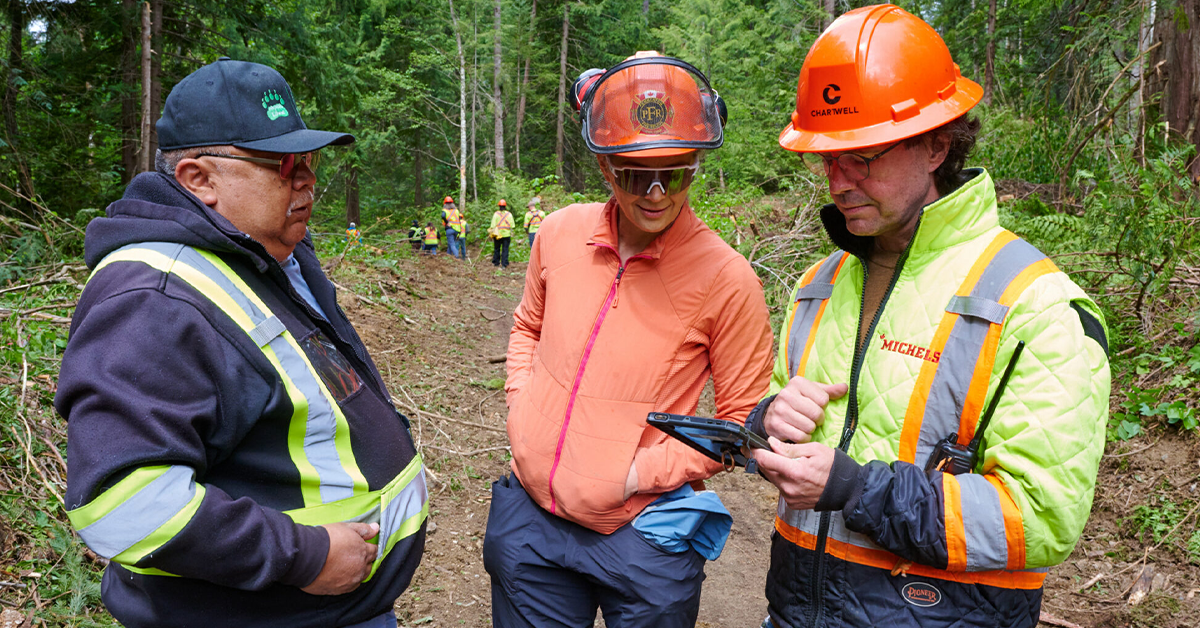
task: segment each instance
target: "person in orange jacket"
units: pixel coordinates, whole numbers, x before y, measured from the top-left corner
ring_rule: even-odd
[[[679,60],[644,51],[610,69],[587,71],[571,90],[583,123],[583,136],[614,193],[607,203],[570,205],[545,217],[531,250],[523,298],[516,311],[508,348],[506,389],[513,475],[495,482],[484,548],[485,567],[491,576],[494,626],[591,626],[599,606],[609,625],[670,627],[695,625],[705,559],[715,559],[724,544],[732,520],[715,495],[703,490],[703,480],[722,470],[720,465],[646,424],[651,411],[694,415],[704,383],[713,378],[717,418],[742,422],[768,388],[772,338],[761,284],[748,263],[698,218],[688,204],[688,192],[703,151],[721,146],[725,108],[700,71]]]

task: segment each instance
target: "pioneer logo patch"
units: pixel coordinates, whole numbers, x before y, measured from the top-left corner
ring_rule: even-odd
[[[942,594],[937,588],[930,584],[922,582],[913,582],[905,585],[901,590],[901,594],[908,603],[921,607],[931,607],[937,605],[942,600]]]

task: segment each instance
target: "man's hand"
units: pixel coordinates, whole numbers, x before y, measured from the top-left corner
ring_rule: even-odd
[[[796,510],[813,509],[824,489],[834,462],[834,449],[820,443],[786,444],[771,436],[768,440],[774,451],[758,449],[753,450],[759,468],[768,480],[777,487],[788,506]]]
[[[798,443],[806,443],[810,441],[812,432],[824,422],[824,409],[831,400],[839,399],[848,392],[848,384],[823,384],[812,381],[800,376],[792,378],[769,405],[763,418],[763,426],[768,435],[787,441]]]
[[[377,555],[377,546],[366,542],[376,536],[379,531],[379,525],[375,523],[336,523],[323,525],[329,536],[329,549],[324,566],[314,581],[301,590],[312,595],[338,595],[353,591],[367,578]]]
[[[632,463],[625,483],[624,496],[623,498],[626,502],[631,496],[637,492],[638,482],[638,477],[636,463]]]

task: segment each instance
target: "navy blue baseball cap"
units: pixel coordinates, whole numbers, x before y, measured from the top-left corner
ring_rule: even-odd
[[[356,140],[349,134],[308,129],[300,116],[290,87],[279,72],[265,65],[221,57],[218,61],[202,67],[186,77],[172,89],[166,100],[163,113],[156,125],[160,149],[164,151],[204,146],[231,145],[239,148],[279,153],[300,153],[312,151],[331,145],[347,145]]]

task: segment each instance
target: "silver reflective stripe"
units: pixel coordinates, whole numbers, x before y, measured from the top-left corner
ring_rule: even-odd
[[[814,536],[818,536],[821,513],[811,510],[794,510],[787,507],[785,502],[781,498],[778,503],[777,513],[780,519],[792,527]],[[875,550],[886,551],[863,534],[851,531],[847,528],[841,511],[832,511],[828,537],[852,545]]]
[[[996,301],[979,297],[954,295],[951,299],[945,311],[965,316],[970,316],[983,319],[996,324],[1001,324],[1007,315],[1009,308]]]
[[[427,489],[424,470],[422,467],[417,474],[399,493],[392,497],[384,506],[380,524],[379,545],[377,552],[377,559],[382,558],[388,541],[395,532],[399,530],[404,523],[421,512],[427,500]]]
[[[272,315],[260,323],[248,333],[250,337],[260,348],[267,345],[271,340],[285,332],[286,328],[282,322],[276,317]]]
[[[335,443],[337,420],[333,407],[310,368],[306,357],[281,334],[277,334],[267,344],[274,352],[285,372],[309,403],[303,448],[306,457],[320,478],[320,491],[322,502],[327,503],[354,495],[354,481],[341,465]],[[140,248],[152,250],[174,258],[196,270],[215,283],[247,316],[255,326],[271,325],[267,320],[275,317],[269,311],[263,312],[219,269],[194,249],[173,243],[154,242],[131,245],[123,248]]]
[[[844,252],[839,249],[826,258],[808,285],[798,290],[795,297],[796,303],[792,326],[789,331],[788,344],[789,376],[793,377],[798,373],[803,352],[813,328],[822,302],[832,296],[834,278]]]
[[[952,297],[945,311],[960,315],[954,323],[939,360],[926,404],[913,462],[920,467],[924,466],[938,440],[958,431],[966,397],[969,393],[971,380],[992,324],[1002,325],[1009,309],[998,302],[1014,279],[1029,266],[1044,259],[1045,255],[1023,240],[1014,239],[1001,248],[985,269],[968,297]],[[1004,308],[1002,316],[997,308]]]
[[[78,530],[79,535],[90,548],[98,554],[108,559],[115,557],[147,537],[186,507],[195,495],[194,469],[184,466],[172,466],[161,475],[91,525]]]
[[[997,489],[981,475],[973,474],[963,474],[955,476],[960,486],[961,509],[966,539],[967,571],[978,571],[1004,569],[1008,565],[1006,528]]]

